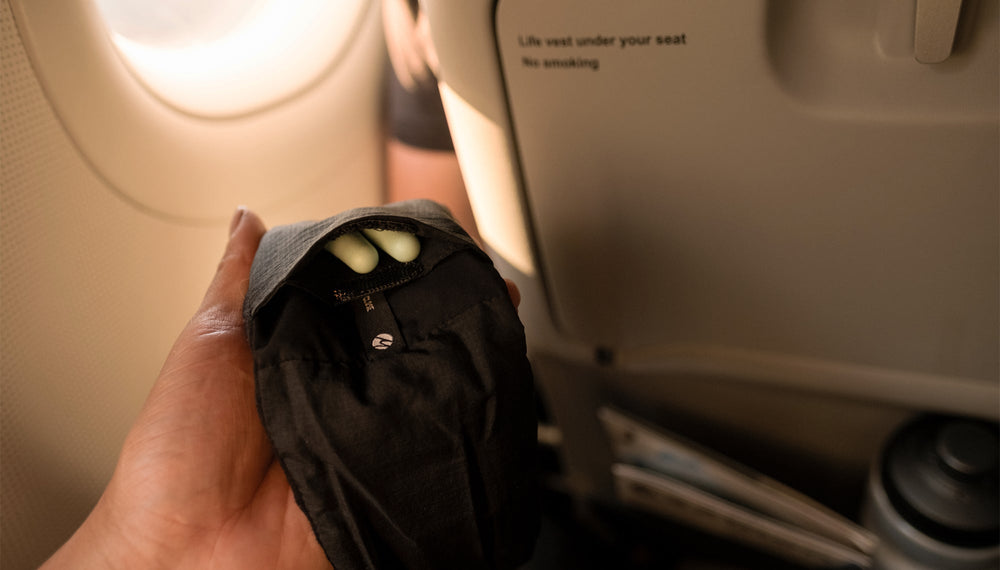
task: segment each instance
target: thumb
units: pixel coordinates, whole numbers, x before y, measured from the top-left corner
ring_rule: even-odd
[[[230,225],[230,237],[216,273],[199,308],[176,340],[161,371],[161,381],[178,369],[182,369],[194,362],[206,362],[229,357],[241,351],[247,347],[243,331],[242,307],[247,290],[251,265],[260,241],[266,230],[260,218],[242,206],[235,212]]]
[[[261,239],[267,229],[258,216],[244,207],[240,207],[235,213],[230,224],[230,237],[214,278],[210,285],[198,313],[206,314],[229,321],[228,325],[237,325],[241,323],[242,307],[249,280],[250,268]]]

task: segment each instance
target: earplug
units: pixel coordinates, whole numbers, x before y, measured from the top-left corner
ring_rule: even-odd
[[[372,229],[364,229],[363,232],[365,237],[396,260],[402,263],[413,261],[419,255],[420,249],[420,243],[416,236],[410,233],[400,231]]]
[[[378,253],[374,246],[358,232],[351,232],[342,235],[333,240],[326,243],[324,247],[356,273],[365,274],[374,270],[378,263]]]

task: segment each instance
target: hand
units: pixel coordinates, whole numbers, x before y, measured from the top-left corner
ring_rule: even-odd
[[[229,244],[202,305],[178,338],[127,439],[110,483],[86,522],[42,568],[331,568],[296,501],[271,448],[257,414],[251,353],[245,338],[241,311],[253,257],[266,228],[254,214],[241,209],[233,219]]]
[[[430,34],[430,24],[423,10],[418,8],[417,12],[412,12],[408,0],[384,0],[382,4],[383,25],[388,55],[395,74],[404,88],[411,91],[416,90],[419,83],[436,80],[432,74],[438,74],[439,64]]]

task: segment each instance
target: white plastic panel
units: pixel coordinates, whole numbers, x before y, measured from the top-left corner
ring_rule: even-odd
[[[1000,346],[998,191],[998,85],[997,2],[979,2],[947,62],[923,65],[910,54],[890,55],[878,45],[892,24],[876,2],[840,2],[834,15],[824,2],[631,1],[625,10],[620,3],[595,0],[502,0],[496,8],[496,35],[531,220],[554,319],[563,335],[583,342],[676,359],[677,355],[749,354],[773,369],[825,370],[824,378],[891,378],[896,391],[910,378],[917,384],[981,382],[995,396]],[[900,18],[901,36],[914,21]],[[994,404],[983,404],[975,412],[990,414]]]
[[[0,569],[34,569],[65,541],[91,510],[112,473],[123,440],[177,334],[197,307],[225,246],[229,218],[238,204],[248,204],[270,225],[322,218],[351,207],[376,205],[381,199],[383,141],[380,126],[380,97],[385,58],[378,10],[368,10],[340,64],[305,94],[254,116],[226,121],[197,120],[166,106],[143,89],[122,65],[90,8],[92,0],[11,2],[0,0],[0,406]],[[133,173],[135,186],[113,186],[95,154],[102,148],[114,165]],[[179,209],[126,196],[126,189],[177,202]],[[115,69],[113,80],[102,73]]]
[[[242,107],[238,116],[205,118],[168,102],[138,79],[117,51],[92,0],[36,0],[11,2],[14,16],[44,90],[67,132],[92,168],[119,197],[145,212],[172,221],[200,224],[225,221],[237,201],[259,209],[286,206],[313,190],[328,188],[328,181],[350,170],[367,171],[369,164],[352,159],[359,145],[373,144],[378,135],[371,127],[379,121],[384,53],[380,35],[362,33],[362,29],[378,29],[379,2],[366,1],[358,9],[357,29],[337,28],[350,35],[340,54],[324,54],[327,65],[314,81],[275,102],[270,94],[266,108]],[[373,196],[367,188],[357,188],[358,192]]]

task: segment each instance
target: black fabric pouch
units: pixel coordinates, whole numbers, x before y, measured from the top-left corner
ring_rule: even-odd
[[[441,206],[429,201],[409,201],[385,207],[353,210],[326,220],[276,227],[265,234],[253,263],[244,314],[255,366],[257,403],[261,419],[297,499],[335,569],[510,569],[530,559],[539,525],[534,464],[537,434],[532,373],[527,360],[523,329],[504,283],[490,261]],[[421,242],[421,254],[412,262],[400,263],[381,252],[379,265],[369,274],[357,275],[322,247],[340,234],[363,228],[394,229],[414,233]]]

